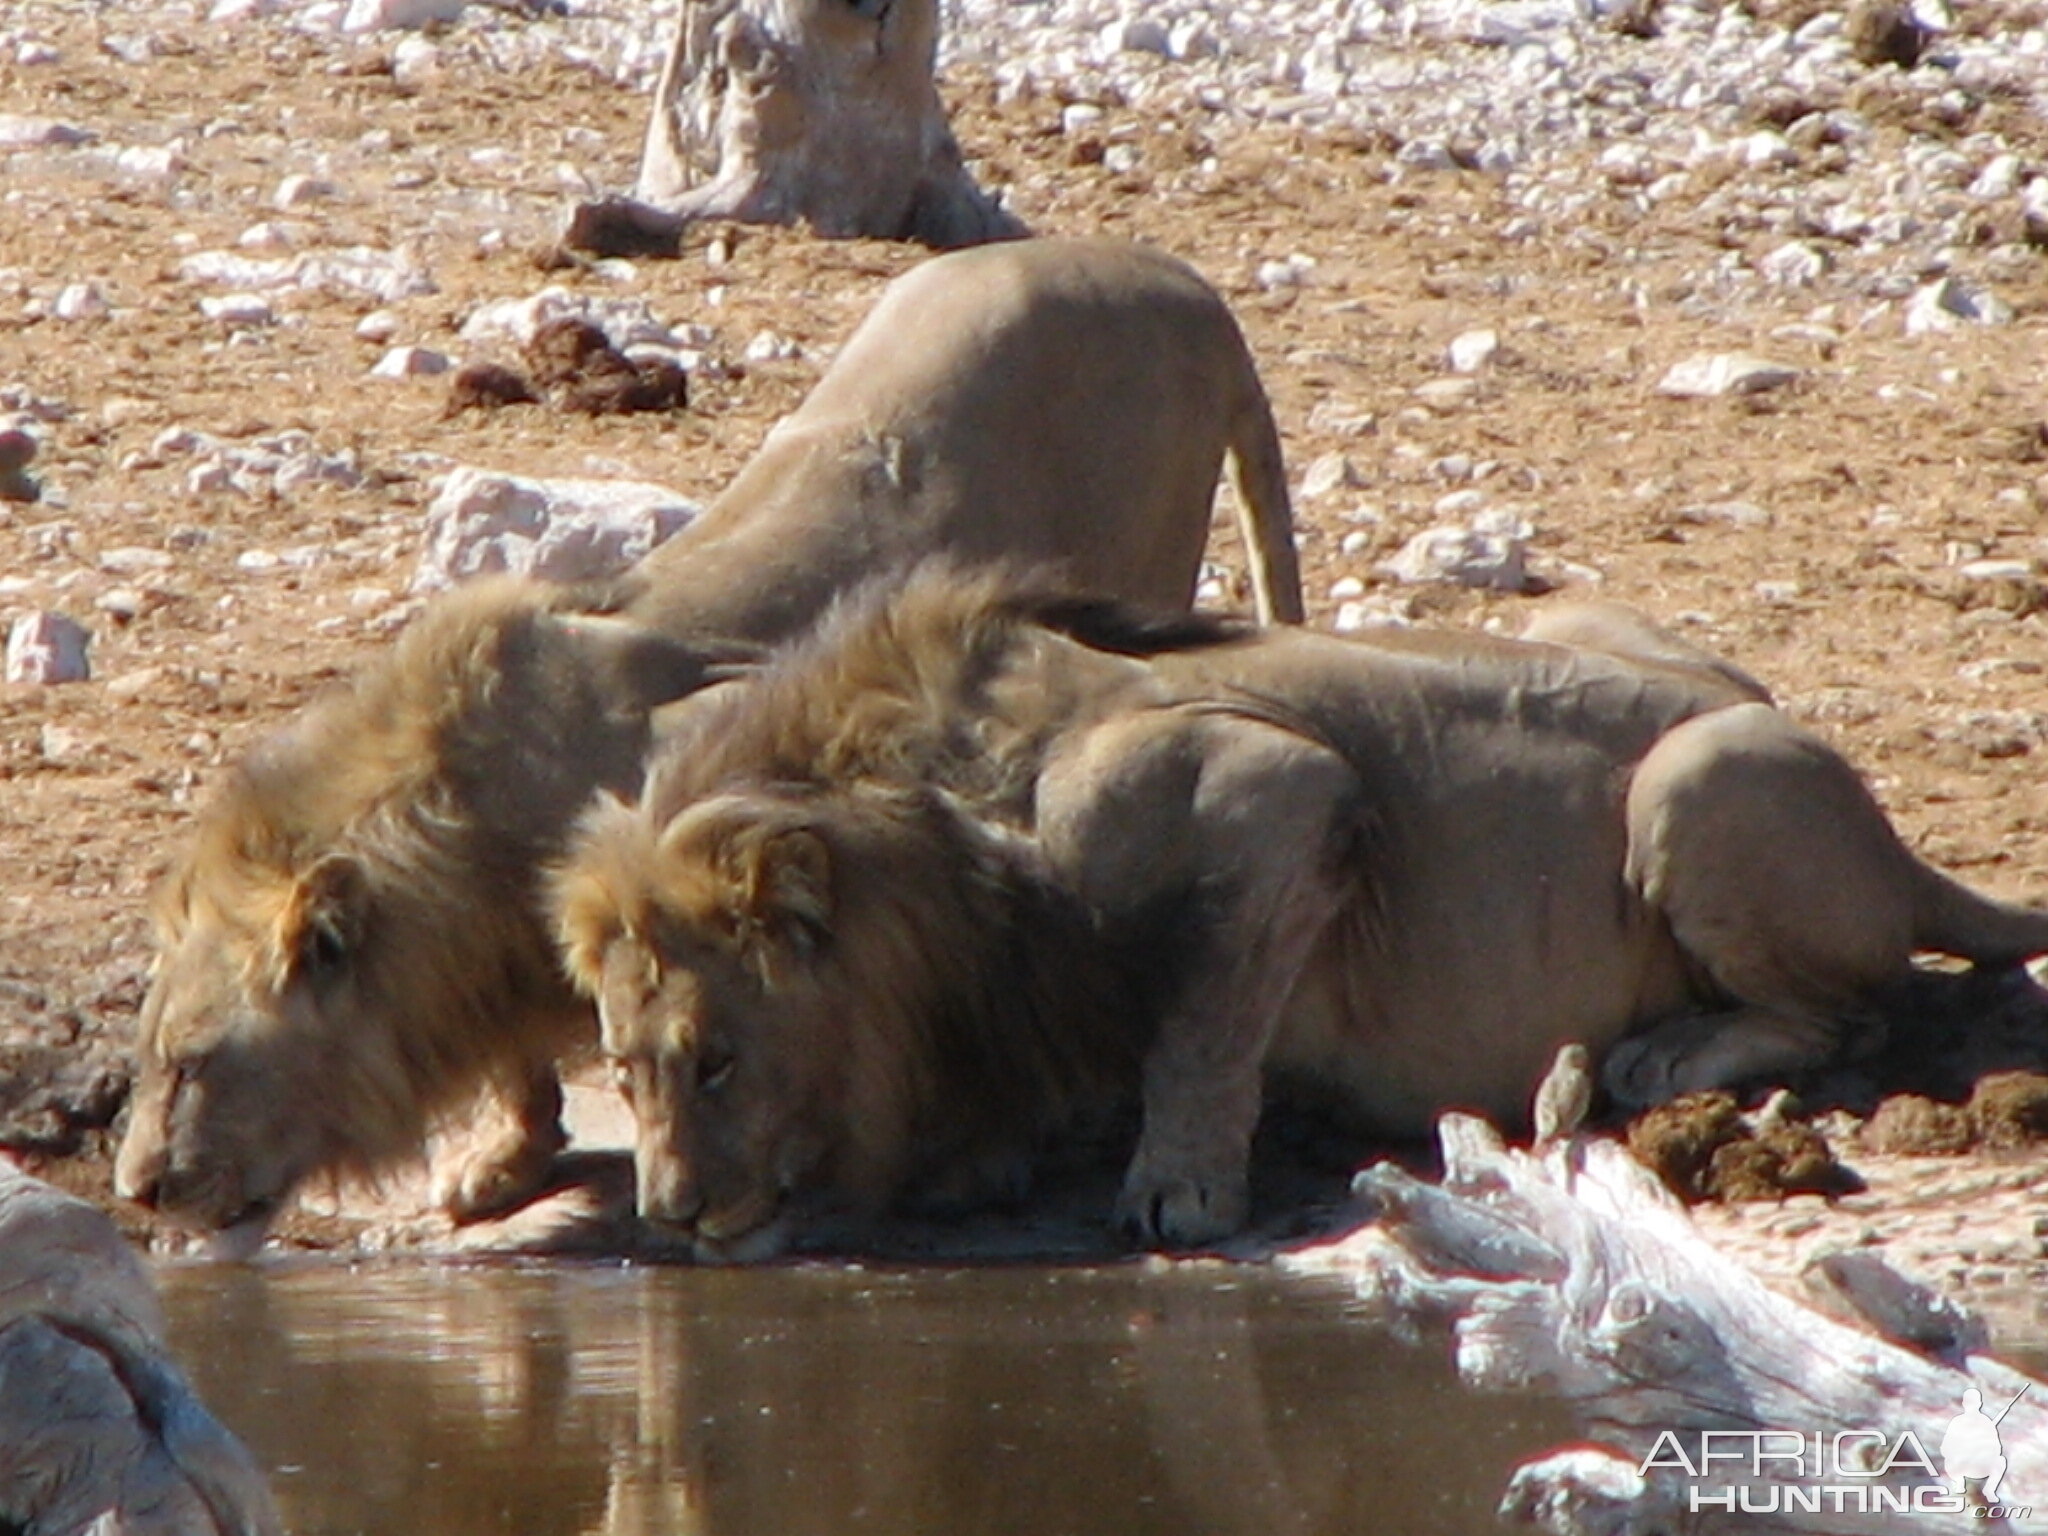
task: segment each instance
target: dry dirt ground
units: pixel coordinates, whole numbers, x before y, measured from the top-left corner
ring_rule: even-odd
[[[249,742],[379,645],[402,612],[434,475],[455,462],[535,474],[626,475],[708,498],[799,397],[887,279],[920,258],[915,250],[749,229],[694,232],[680,260],[605,272],[538,265],[569,194],[565,164],[604,188],[630,184],[643,101],[566,63],[506,74],[451,32],[434,79],[401,87],[390,72],[390,41],[316,45],[283,29],[193,28],[144,66],[109,57],[83,12],[54,29],[61,66],[0,65],[0,107],[84,124],[110,143],[177,146],[184,168],[167,183],[82,167],[72,151],[0,152],[0,389],[41,405],[43,502],[0,505],[0,615],[58,608],[92,628],[92,682],[0,688],[0,1067],[0,1108],[65,1182],[104,1191],[104,1140],[38,1110],[28,1089],[43,1074],[115,1051],[131,1032],[148,958],[146,895],[199,798]],[[2048,259],[2000,281],[2016,321],[1914,338],[1867,297],[1754,287],[1740,303],[1697,303],[1696,274],[1738,249],[1760,254],[1783,237],[1701,219],[1689,194],[1643,209],[1615,197],[1568,226],[1510,240],[1500,184],[1475,171],[1395,172],[1392,146],[1112,109],[1087,140],[1061,133],[1059,102],[999,103],[990,83],[964,72],[945,81],[965,149],[1038,231],[1129,235],[1183,254],[1231,298],[1261,363],[1295,472],[1341,450],[1356,481],[1298,506],[1313,621],[1332,623],[1341,578],[1426,624],[1520,626],[1538,597],[1395,585],[1377,567],[1461,488],[1523,509],[1538,564],[1568,589],[1627,600],[1733,657],[1862,765],[1913,847],[2001,896],[2048,902],[2048,585],[2037,573],[1975,580],[1960,568],[1982,558],[2048,570]],[[525,407],[444,417],[445,380],[368,377],[382,349],[355,334],[372,298],[298,291],[271,296],[281,323],[230,336],[177,267],[267,218],[291,225],[303,247],[402,248],[433,274],[439,291],[396,303],[400,339],[463,355],[455,330],[475,305],[557,283],[608,296],[641,295],[666,322],[711,325],[724,376],[699,375],[684,415],[584,418]],[[191,456],[151,448],[172,427],[245,443],[300,428],[322,452],[356,450],[363,483],[278,494],[188,490]],[[1654,387],[1671,363],[1701,351],[1757,351],[1803,370],[1791,387],[1737,399],[1665,399]],[[1454,336],[1493,327],[1502,349],[1461,398],[1430,393]],[[69,282],[97,283],[113,312],[71,322],[35,313]],[[339,194],[277,212],[275,189],[293,171],[331,180]],[[1297,252],[1315,258],[1303,284],[1262,287],[1258,269]],[[119,1103],[118,1073],[69,1101],[87,1122]],[[744,361],[762,330],[799,344],[794,358]],[[1879,124],[1886,136],[1962,131],[1906,114]],[[1109,141],[1138,145],[1138,170],[1105,169]],[[1766,522],[1711,511],[1733,501],[1762,509]],[[140,569],[118,550],[168,553]]]

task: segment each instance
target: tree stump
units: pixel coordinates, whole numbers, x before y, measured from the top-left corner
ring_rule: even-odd
[[[1509,1524],[1562,1536],[1719,1536],[1771,1531],[1869,1536],[2042,1529],[2048,1510],[2048,1387],[1985,1356],[1983,1327],[1948,1300],[1925,1293],[1866,1253],[1823,1256],[1817,1278],[1848,1324],[1769,1287],[1714,1248],[1694,1227],[1683,1206],[1620,1144],[1560,1129],[1548,1145],[1518,1151],[1482,1120],[1453,1112],[1439,1119],[1444,1179],[1430,1185],[1385,1162],[1363,1172],[1353,1187],[1374,1220],[1344,1239],[1289,1255],[1288,1267],[1348,1276],[1365,1310],[1408,1330],[1448,1323],[1460,1375],[1473,1387],[1547,1392],[1569,1403],[1591,1441],[1527,1461],[1514,1475],[1500,1511]],[[1584,1064],[1560,1061],[1547,1092],[1565,1100]],[[1992,1452],[1976,1462],[1957,1450]]]
[[[787,224],[805,222],[823,237],[901,239],[945,249],[1022,236],[1025,228],[968,176],[934,84],[938,31],[937,0],[684,0],[677,30],[654,94],[635,195],[585,203],[575,210],[565,237],[569,245],[602,254],[673,255],[689,222],[704,219]]]

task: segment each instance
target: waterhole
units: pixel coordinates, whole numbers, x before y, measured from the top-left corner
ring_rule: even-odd
[[[1495,1506],[1514,1463],[1573,1435],[1556,1405],[1462,1390],[1441,1340],[1406,1346],[1348,1312],[1342,1289],[1234,1267],[989,1268],[879,1271],[830,1265],[759,1269],[284,1264],[260,1269],[170,1268],[161,1273],[175,1344],[206,1399],[266,1466],[295,1536],[459,1536],[510,1531],[525,1536],[795,1536],[866,1531],[901,1536],[1300,1536],[1367,1532],[1496,1533]]]

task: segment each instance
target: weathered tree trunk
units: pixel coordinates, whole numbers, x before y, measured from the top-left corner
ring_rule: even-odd
[[[1020,236],[1025,229],[968,176],[934,86],[939,0],[684,0],[677,31],[655,90],[634,198],[587,202],[575,211],[566,239],[573,246],[616,254],[673,254],[689,221],[712,218],[759,223],[807,223],[822,235],[912,240],[943,249]]]
[[[260,1473],[242,1446],[206,1412],[165,1350],[160,1306],[145,1268],[104,1215],[82,1201],[42,1184],[0,1158],[0,1529],[40,1536],[110,1531],[126,1536],[277,1536],[283,1529]]]
[[[1475,1387],[1542,1390],[1567,1400],[1596,1444],[1560,1451],[1520,1467],[1502,1504],[1509,1520],[1566,1536],[1777,1531],[1897,1533],[2048,1529],[2048,1388],[1979,1355],[1983,1334],[1951,1303],[1927,1295],[1865,1254],[1820,1268],[1837,1306],[1859,1316],[1869,1332],[1833,1320],[1772,1289],[1714,1249],[1664,1187],[1617,1143],[1570,1138],[1531,1153],[1508,1148],[1486,1123],[1455,1113],[1439,1122],[1446,1174],[1436,1187],[1383,1163],[1360,1175],[1356,1188],[1377,1219],[1350,1238],[1286,1262],[1350,1275],[1370,1308],[1401,1323],[1449,1322],[1460,1372]],[[1958,1495],[1947,1480],[1946,1436],[1974,1389],[2003,1446],[2004,1481],[1987,1500],[1981,1466]]]

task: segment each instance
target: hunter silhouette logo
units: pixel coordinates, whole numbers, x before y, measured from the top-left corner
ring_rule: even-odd
[[[1994,1420],[1982,1411],[1982,1393],[1975,1388],[1967,1389],[1962,1397],[1963,1411],[1953,1419],[1940,1441],[1939,1451],[1944,1472],[1954,1493],[1963,1494],[1968,1480],[1983,1479],[1982,1496],[1986,1503],[1994,1503],[2008,1464],[1997,1426],[2027,1392],[2025,1384]]]

